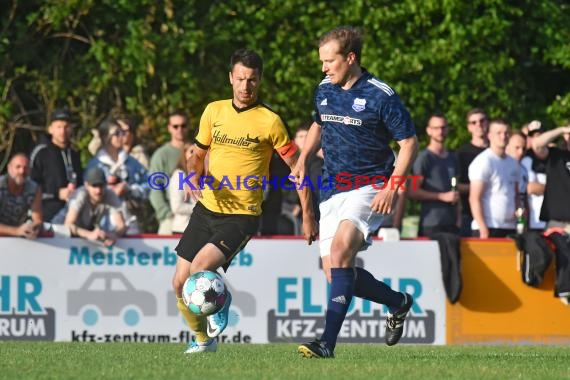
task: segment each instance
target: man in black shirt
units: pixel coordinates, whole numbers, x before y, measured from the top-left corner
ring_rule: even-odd
[[[488,141],[487,136],[489,124],[487,116],[483,109],[476,108],[471,110],[467,114],[467,127],[472,136],[471,140],[460,147],[456,152],[458,163],[458,189],[460,194],[462,218],[462,223],[460,235],[464,237],[472,237],[471,224],[473,219],[469,203],[469,184],[468,169],[470,164],[476,156],[488,147]]]
[[[44,221],[55,223],[63,223],[63,217],[60,221],[53,219],[65,205],[70,195],[75,189],[83,184],[82,168],[78,152],[70,147],[70,141],[72,133],[72,117],[69,111],[65,109],[57,109],[52,113],[48,130],[51,140],[43,144],[37,146],[32,154],[31,177],[41,186],[43,195],[42,200],[42,205]]]
[[[568,202],[568,194],[570,194],[570,151],[554,147],[549,147],[549,144],[557,138],[565,134],[570,134],[570,123],[569,125],[545,132],[533,140],[533,149],[538,159],[546,160],[546,174],[548,179],[546,183],[543,202],[540,215],[541,220],[547,221],[547,227],[562,227],[570,232],[570,202]]]
[[[556,233],[549,234],[549,240],[556,246],[555,253],[555,271],[556,275],[555,288],[555,295],[566,305],[570,305],[570,247],[568,234],[570,234],[570,202],[568,202],[568,194],[570,194],[570,150],[567,149],[570,138],[570,124],[543,133],[533,140],[533,149],[538,159],[546,160],[546,174],[547,178],[542,206],[540,215],[540,219],[547,222],[547,229],[555,229],[560,228],[564,229],[565,233]],[[562,147],[553,147],[548,145],[560,136],[563,136],[564,143]]]

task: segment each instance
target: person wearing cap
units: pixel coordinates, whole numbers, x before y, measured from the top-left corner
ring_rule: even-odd
[[[51,140],[37,145],[31,155],[31,178],[41,186],[42,192],[42,205],[44,220],[48,222],[61,223],[64,221],[53,219],[63,209],[71,194],[75,189],[83,184],[83,173],[79,153],[70,146],[73,128],[71,113],[66,109],[56,109],[51,115],[48,131]]]
[[[520,163],[525,169],[528,174],[528,183],[527,188],[529,212],[529,230],[542,231],[546,226],[546,222],[540,220],[540,213],[544,197],[544,193],[547,180],[546,171],[546,161],[538,158],[532,148],[533,140],[539,137],[544,131],[541,121],[534,120],[526,125],[527,137],[527,146],[530,145]]]
[[[41,197],[41,189],[35,182],[28,177],[29,167],[29,161],[26,155],[22,153],[17,153],[10,160],[7,166],[7,174],[0,177],[0,217],[0,235],[24,237],[30,239],[36,238],[40,229],[42,222]]]
[[[108,246],[113,245],[117,238],[123,235],[125,230],[125,221],[121,209],[122,205],[122,201],[114,192],[107,188],[107,182],[104,171],[97,167],[93,167],[86,172],[85,179],[85,185],[73,193],[68,205],[64,223],[69,229],[72,236],[80,237],[93,241],[99,241]]]

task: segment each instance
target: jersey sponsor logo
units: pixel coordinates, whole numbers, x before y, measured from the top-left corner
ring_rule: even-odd
[[[213,127],[213,128],[217,128],[223,125],[222,124],[221,122],[214,122]]]
[[[362,120],[360,119],[352,118],[348,116],[333,115],[323,114],[320,119],[324,122],[333,122],[348,125],[362,126]]]
[[[253,144],[259,144],[260,142],[259,137],[252,138],[248,135],[245,137],[229,137],[227,133],[222,134],[218,129],[212,136],[214,143],[218,144],[229,145],[234,145],[240,147],[249,147]]]
[[[327,98],[325,98],[325,99],[321,101],[320,105],[327,105]]]
[[[360,112],[364,110],[365,108],[366,103],[366,99],[356,98],[355,99],[351,109],[353,109],[357,112]]]
[[[251,138],[248,133],[246,136],[246,141],[247,141],[258,144],[260,143],[259,137]]]

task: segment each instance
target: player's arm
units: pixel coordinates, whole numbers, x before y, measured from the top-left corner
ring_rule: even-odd
[[[307,164],[311,158],[317,151],[319,149],[321,137],[321,127],[317,122],[313,122],[307,134],[304,146],[296,162],[292,168],[292,175],[296,177],[297,184],[300,185],[303,181],[307,172]]]
[[[315,240],[318,233],[318,229],[313,210],[313,200],[310,186],[299,186],[296,191],[297,191],[301,205],[303,218],[303,234],[309,245]],[[289,167],[293,170],[298,162],[299,154],[299,149],[293,141],[289,141],[286,145],[280,148],[276,149],[280,156]]]
[[[200,179],[203,173],[204,173],[206,156],[210,148],[197,142],[186,152],[186,162],[190,185],[186,185],[186,194],[195,202],[202,198],[202,195],[200,187]]]
[[[403,139],[397,142],[400,148],[394,169],[391,178],[401,179],[405,177],[409,171],[414,161],[418,151],[418,143],[417,136],[413,134],[413,136]],[[396,199],[399,186],[386,186],[386,188],[376,194],[370,206],[372,211],[384,214],[391,214],[394,202]]]
[[[393,217],[393,227],[401,230],[403,218],[405,213],[407,193],[407,189],[410,187],[403,188],[401,186],[398,192],[395,209]]]

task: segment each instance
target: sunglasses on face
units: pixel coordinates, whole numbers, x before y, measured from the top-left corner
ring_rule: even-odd
[[[473,120],[469,121],[469,124],[473,125],[478,124],[483,124],[486,120],[487,119],[483,118],[478,120]]]
[[[175,124],[170,126],[174,129],[178,129],[182,128],[183,129],[187,127],[187,124]]]
[[[124,130],[120,129],[116,130],[113,134],[112,132],[112,136],[123,136],[127,133]]]

